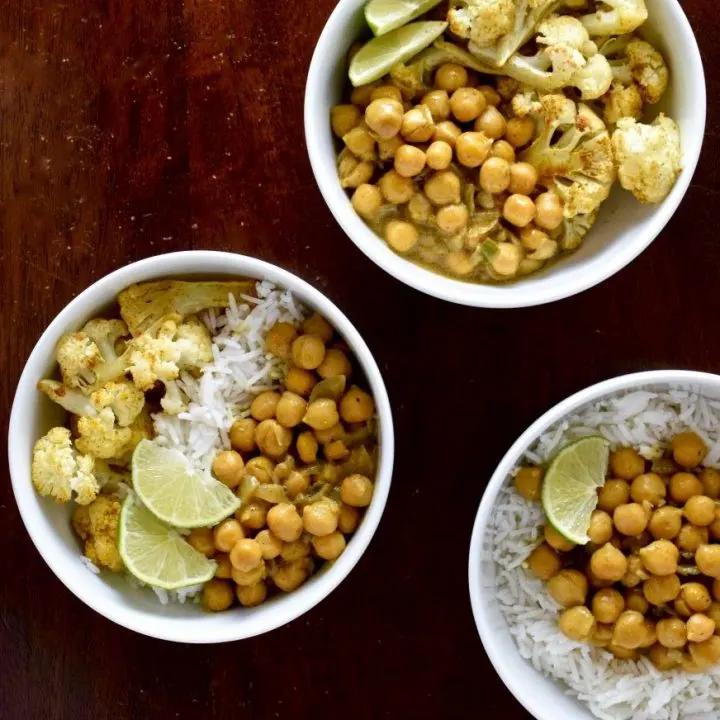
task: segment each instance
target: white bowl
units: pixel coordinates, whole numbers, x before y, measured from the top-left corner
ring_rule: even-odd
[[[80,599],[102,615],[127,628],[156,638],[189,643],[214,643],[242,639],[270,631],[302,615],[326,597],[352,570],[371,541],[385,507],[391,481],[394,455],[393,423],[388,396],[379,369],[368,347],[346,316],[327,298],[303,280],[277,267],[253,258],[229,253],[197,251],[163,255],[129,265],[101,279],[73,300],[48,327],[33,350],[18,384],[10,422],[8,445],[13,490],[24,523],[35,545],[54,573]],[[338,560],[328,565],[299,589],[287,595],[281,595],[254,609],[237,608],[227,612],[214,614],[202,611],[196,604],[161,606],[151,589],[132,589],[123,576],[110,573],[92,574],[81,561],[81,547],[70,526],[70,505],[58,505],[36,493],[31,482],[31,453],[35,441],[56,424],[64,422],[64,412],[34,389],[36,382],[54,371],[54,347],[62,335],[78,328],[114,303],[119,292],[134,283],[169,277],[177,278],[188,275],[218,278],[228,276],[267,279],[291,290],[299,300],[327,318],[349,345],[365,373],[376,403],[379,420],[379,458],[374,497],[359,528]]]
[[[541,435],[558,422],[588,405],[630,389],[662,389],[670,385],[695,387],[713,397],[720,397],[720,376],[701,372],[668,370],[644,372],[622,376],[596,384],[573,395],[548,411],[527,429],[504,456],[489,482],[482,498],[473,529],[469,558],[469,585],[472,610],[484,649],[504,683],[522,705],[539,720],[596,720],[586,707],[568,695],[558,683],[541,675],[519,653],[496,599],[496,565],[485,553],[491,542],[488,526],[500,492],[507,485],[511,471],[520,463],[524,453]]]
[[[649,0],[650,18],[642,30],[663,52],[671,71],[671,86],[657,110],[663,110],[678,123],[682,137],[684,169],[669,197],[659,206],[643,206],[629,193],[617,187],[602,208],[596,223],[580,249],[542,272],[510,284],[494,285],[473,284],[436,274],[394,253],[356,214],[338,180],[336,168],[337,148],[330,127],[330,108],[341,101],[347,81],[346,54],[352,43],[367,31],[362,9],[367,0],[340,0],[325,26],[316,46],[307,81],[304,110],[306,141],[312,167],[322,194],[335,219],[358,248],[378,265],[399,280],[429,295],[464,305],[493,308],[507,308],[539,305],[571,296],[596,285],[625,267],[653,241],[672,217],[687,190],[698,161],[705,129],[706,93],[702,61],[693,32],[678,0]]]

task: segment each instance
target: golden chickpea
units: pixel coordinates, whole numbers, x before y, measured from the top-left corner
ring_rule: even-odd
[[[360,123],[361,119],[361,115],[360,111],[355,105],[349,104],[334,106],[331,110],[331,124],[333,132],[337,137],[341,138],[345,135],[352,129]]]
[[[270,328],[266,335],[265,344],[266,351],[284,360],[288,360],[290,356],[290,350],[292,343],[297,336],[297,332],[295,328],[292,324],[283,322],[278,322]]]
[[[374,99],[368,106],[365,112],[365,121],[368,127],[380,138],[387,139],[394,137],[399,133],[403,122],[403,107],[401,102],[396,99],[387,97],[383,98]]]
[[[405,178],[398,174],[396,170],[392,169],[380,178],[378,185],[383,196],[389,203],[396,204],[401,204],[409,201],[413,195],[415,190],[414,184],[412,178]]]
[[[267,587],[265,583],[261,581],[250,585],[236,587],[236,596],[241,605],[245,607],[254,607],[263,603],[267,596]]]
[[[567,539],[557,531],[554,527],[547,523],[544,527],[544,540],[554,549],[561,552],[568,552],[574,548],[575,544]]]
[[[709,533],[707,528],[702,528],[691,525],[684,525],[675,539],[675,543],[682,552],[686,552],[695,553],[701,545],[708,544],[709,538]]]
[[[681,617],[686,618],[690,617],[692,611],[682,597],[678,597],[673,604],[673,608],[676,614]]]
[[[299,540],[285,544],[281,556],[282,559],[287,562],[292,562],[307,557],[310,553],[310,549],[308,539],[302,537]]]
[[[445,268],[451,273],[458,276],[467,276],[475,269],[476,263],[473,262],[468,253],[461,251],[454,251],[447,254],[444,259]]]
[[[314,401],[309,405],[303,421],[315,430],[325,430],[335,426],[339,422],[340,418],[336,404],[334,400],[327,398],[321,398]]]
[[[518,271],[523,252],[516,246],[508,242],[504,242],[498,245],[497,249],[491,258],[490,263],[491,267],[496,274],[506,277],[514,276]]]
[[[485,109],[486,105],[485,95],[477,89],[469,87],[461,87],[453,92],[449,102],[452,113],[458,121],[465,123],[473,121],[481,115]]]
[[[687,632],[685,623],[680,618],[665,618],[657,623],[658,642],[664,647],[674,649],[679,649],[684,647],[687,641]]]
[[[676,537],[680,532],[682,525],[682,511],[678,508],[667,506],[656,509],[651,516],[648,524],[648,528],[653,538],[670,540]]]
[[[261,529],[265,526],[267,517],[268,504],[260,500],[252,500],[242,506],[240,510],[236,512],[235,517],[239,519],[242,525],[252,530],[257,530]]]
[[[294,505],[286,503],[281,503],[271,508],[267,515],[267,523],[270,530],[276,537],[285,542],[293,542],[299,538],[302,533],[303,527],[303,522]]]
[[[350,98],[352,104],[363,107],[367,106],[371,101],[371,96],[376,87],[378,87],[378,83],[371,83],[353,88]]]
[[[321,338],[315,335],[305,334],[300,336],[293,342],[291,351],[293,363],[298,367],[307,370],[315,370],[322,362],[325,355],[325,346]]]
[[[676,546],[669,540],[661,539],[653,542],[649,545],[639,551],[639,554],[644,566],[652,575],[659,576],[666,576],[676,574],[678,566],[679,552]]]
[[[628,502],[630,495],[630,488],[627,482],[622,479],[609,479],[599,491],[598,507],[606,512],[611,513],[619,506]]]
[[[504,192],[508,189],[510,182],[510,163],[499,157],[489,157],[483,164],[480,170],[479,181],[480,187],[487,192],[493,194],[498,194]]]
[[[643,503],[644,500],[656,507],[664,503],[667,489],[661,477],[655,473],[643,473],[635,478],[631,483],[630,492],[632,500],[637,503]]]
[[[703,494],[703,486],[701,482],[695,475],[685,472],[675,473],[671,478],[669,488],[672,499],[677,503],[684,504],[692,497]]]
[[[708,528],[709,536],[716,540],[720,540],[720,508],[717,508],[715,512],[715,518]]]
[[[714,622],[716,626],[716,634],[720,633],[720,602],[713,600],[709,608],[705,612]]]
[[[213,579],[204,584],[202,594],[202,601],[203,605],[206,609],[214,612],[218,612],[226,610],[232,605],[233,599],[233,594],[232,589],[229,583],[219,579]]]
[[[643,531],[639,536],[627,536],[622,538],[621,543],[621,549],[628,551],[632,553],[636,553],[641,549],[645,547],[651,543],[653,539],[649,532]]]
[[[566,569],[561,571],[547,581],[547,589],[549,593],[557,603],[566,608],[584,604],[588,589],[588,582],[586,576],[582,573],[576,570],[570,570]]]
[[[232,569],[231,576],[233,581],[240,586],[250,586],[263,580],[266,576],[267,572],[267,568],[263,559],[256,567],[248,571],[247,572],[234,567]]]
[[[645,461],[633,448],[622,448],[610,454],[610,467],[615,477],[627,480],[632,480],[645,471]]]
[[[227,450],[219,453],[215,458],[212,465],[212,470],[215,477],[230,488],[235,488],[239,483],[242,477],[244,468],[244,463],[240,454],[233,450]]]
[[[644,615],[649,610],[649,604],[642,591],[638,589],[630,589],[625,592],[624,603],[625,601],[625,608],[629,610],[633,610]]]
[[[535,203],[537,212],[536,219],[536,224],[540,227],[547,230],[553,230],[560,226],[564,217],[562,204],[559,197],[553,192],[544,192],[537,196]]]
[[[296,444],[298,455],[302,461],[307,464],[315,462],[318,450],[318,443],[313,434],[309,431],[305,431],[298,436]]]
[[[463,166],[472,168],[479,167],[488,157],[492,144],[492,140],[479,132],[472,131],[462,133],[457,139],[455,145],[455,152],[458,162]]]
[[[361,518],[360,511],[349,505],[342,504],[340,510],[338,521],[338,528],[342,533],[347,534],[354,533],[358,526]]]
[[[307,407],[307,402],[300,396],[295,393],[287,391],[282,394],[276,409],[276,415],[277,421],[283,428],[291,428],[295,427],[301,423]],[[264,421],[261,426],[265,423],[274,421]],[[258,427],[258,436],[260,433],[260,427]]]
[[[709,497],[702,495],[697,495],[688,499],[684,507],[684,514],[688,521],[696,526],[703,527],[709,526],[714,522],[716,507],[715,502]]]
[[[496,90],[492,86],[488,85],[482,85],[477,88],[484,94],[486,101],[487,105],[496,107],[500,104],[502,99]]]
[[[583,642],[592,636],[595,629],[595,620],[592,614],[588,608],[581,605],[564,610],[560,615],[559,620],[559,626],[562,633],[572,640],[579,642]]]
[[[612,637],[613,627],[609,625],[597,624],[592,635],[587,641],[588,642],[595,646],[605,648],[611,643]]]
[[[356,473],[345,478],[342,482],[340,489],[340,498],[344,504],[354,507],[366,507],[370,504],[374,489],[372,483],[366,476]]]
[[[694,468],[701,464],[707,454],[708,449],[704,441],[695,432],[684,432],[675,436],[672,440],[673,457],[676,463],[682,467],[688,469]]]
[[[216,550],[213,537],[213,531],[209,528],[195,528],[186,537],[187,542],[196,550],[207,557],[211,557],[215,554]]]
[[[605,624],[612,624],[617,620],[625,608],[625,602],[623,596],[616,590],[612,588],[604,588],[595,593],[592,600],[592,612],[597,622]]]
[[[513,147],[518,148],[525,146],[534,138],[535,132],[535,124],[532,118],[527,117],[523,118],[512,118],[507,121],[506,127],[505,138]]]
[[[324,536],[334,532],[337,528],[340,510],[339,506],[333,501],[324,499],[304,507],[302,517],[305,531],[316,536]]]
[[[426,161],[429,168],[436,170],[444,170],[448,168],[452,161],[453,149],[448,143],[442,140],[435,140],[428,148],[426,154]]]
[[[590,566],[594,575],[601,580],[609,580],[615,582],[620,581],[625,575],[627,568],[627,560],[623,553],[611,544],[607,543],[591,555]]]
[[[548,235],[544,232],[531,225],[522,228],[519,234],[523,247],[531,251],[535,251],[547,244],[550,239]]]
[[[302,558],[279,568],[273,576],[273,581],[278,588],[284,592],[290,592],[296,589],[307,580],[312,564],[308,558]]]
[[[256,568],[263,560],[262,550],[258,542],[253,539],[245,538],[237,541],[230,551],[230,562],[234,568],[243,572],[248,572]]]
[[[710,608],[712,601],[710,594],[706,587],[700,583],[696,582],[682,584],[680,596],[690,610],[697,613],[701,613],[706,611]]]
[[[310,372],[301,368],[293,367],[290,368],[286,377],[285,385],[287,390],[301,396],[306,397],[309,395],[317,381],[316,377]]]
[[[466,85],[468,81],[468,72],[463,66],[453,63],[447,63],[440,66],[435,73],[434,82],[436,87],[449,92],[454,91]]]
[[[268,530],[264,529],[259,532],[255,538],[255,540],[260,547],[262,556],[264,559],[268,560],[276,558],[282,552],[283,546],[283,542]]]
[[[710,666],[720,662],[720,637],[714,636],[702,642],[698,643],[694,643],[689,646],[689,651],[694,662],[701,668]]]
[[[373,176],[375,168],[372,161],[361,161],[348,151],[349,155],[341,156],[338,162],[338,174],[340,179],[341,187],[346,188],[356,188],[362,184],[369,183]]]
[[[624,648],[612,642],[608,644],[606,649],[615,657],[619,659],[636,661],[639,657],[639,652],[635,649],[630,649]]]
[[[313,335],[319,337],[325,345],[330,342],[334,334],[334,330],[328,321],[318,313],[314,313],[306,319],[303,324],[302,329],[303,334],[308,335]]]
[[[429,141],[433,137],[435,130],[435,126],[430,109],[422,104],[409,109],[403,116],[402,121],[402,126],[400,131],[403,137],[407,142],[416,143],[421,143]]]
[[[284,486],[287,494],[291,499],[295,499],[299,495],[307,490],[310,484],[309,478],[306,474],[296,471],[292,471],[284,482]]]
[[[367,183],[363,183],[356,188],[351,198],[351,203],[355,211],[361,216],[365,218],[371,218],[376,215],[382,204],[382,196],[379,189],[375,186]]]
[[[436,125],[432,140],[436,142],[441,141],[447,143],[451,148],[455,147],[457,139],[462,133],[461,128],[451,121],[441,121]]]
[[[645,619],[642,614],[632,610],[626,610],[621,613],[616,621],[613,633],[613,643],[623,648],[631,650],[638,648],[642,645],[646,637],[647,629],[645,623]]]
[[[244,537],[244,532],[242,527],[237,520],[231,518],[223,521],[213,529],[213,534],[214,544],[217,549],[226,553],[230,552],[235,545]]]
[[[495,141],[504,136],[506,128],[506,121],[502,114],[493,106],[488,106],[477,119],[474,124],[474,130],[483,133],[489,138]]]
[[[499,157],[511,164],[515,162],[516,157],[514,147],[504,140],[497,140],[493,145],[490,153],[491,157]]]
[[[335,348],[327,349],[323,362],[317,369],[318,374],[324,379],[341,375],[348,377],[351,373],[351,364],[346,354],[342,350]]]
[[[403,144],[397,151],[394,158],[394,167],[396,171],[400,176],[408,178],[414,177],[418,175],[424,170],[426,162],[426,155],[421,149],[413,145]]]
[[[448,93],[444,90],[434,90],[425,94],[421,99],[421,103],[429,108],[433,119],[436,123],[447,120],[450,114],[450,105]]]
[[[447,170],[432,174],[426,181],[424,187],[425,193],[430,201],[436,205],[456,204],[460,203],[461,197],[461,183],[459,178],[451,171]]]
[[[639,556],[632,554],[627,558],[628,562],[628,567],[625,575],[620,582],[626,587],[631,588],[637,587],[650,576],[645,570]]]
[[[226,553],[218,553],[214,558],[217,564],[217,567],[215,573],[215,577],[219,579],[229,579],[231,576],[231,571],[232,567],[230,562],[229,557]]]
[[[643,506],[637,503],[628,503],[617,507],[613,514],[613,519],[615,527],[618,531],[624,535],[634,537],[638,536],[646,529],[648,521],[648,515]]]
[[[315,437],[319,443],[325,445],[335,441],[336,440],[345,438],[346,432],[342,424],[338,422],[331,427],[323,430],[316,430]]]
[[[381,161],[385,162],[393,159],[397,151],[404,143],[401,137],[398,135],[389,139],[380,139],[377,144],[378,156]]]
[[[588,532],[588,536],[592,544],[599,546],[609,542],[613,535],[613,525],[611,516],[607,513],[601,510],[596,510],[592,513]]]
[[[509,222],[517,227],[524,227],[530,224],[534,220],[535,214],[535,206],[532,200],[525,195],[517,194],[512,194],[506,200],[503,207],[503,217]]]
[[[398,220],[390,220],[385,227],[385,238],[389,246],[398,253],[406,253],[413,249],[417,243],[419,238],[417,229],[409,222]]]
[[[699,478],[703,486],[703,490],[704,494],[713,499],[720,499],[720,472],[713,468],[703,468],[699,474]]]
[[[469,213],[467,207],[463,204],[447,205],[440,208],[436,215],[436,221],[438,226],[443,232],[450,233],[455,233],[466,226],[469,218]]]
[[[649,603],[656,606],[660,606],[674,601],[679,595],[681,586],[680,581],[677,575],[663,576],[652,576],[643,583],[643,594]]]
[[[372,101],[389,98],[398,101],[396,102],[403,103],[403,96],[400,88],[393,85],[382,85],[373,89],[370,95],[371,102]]]
[[[343,138],[343,141],[348,150],[354,155],[362,161],[371,162],[375,160],[375,156],[376,142],[366,127],[360,125],[350,130]]]
[[[293,436],[291,430],[282,426],[277,420],[264,420],[259,425],[256,432],[256,441],[261,452],[272,458],[281,458],[286,454],[292,442]]]
[[[687,640],[691,642],[703,642],[712,637],[715,631],[715,623],[708,617],[701,613],[695,613],[686,621]]]
[[[275,463],[269,458],[262,456],[257,456],[248,461],[245,468],[245,475],[254,477],[261,483],[268,483],[272,481],[272,475],[275,468]]]
[[[343,535],[336,531],[327,535],[313,537],[311,542],[316,554],[321,558],[328,561],[334,560],[342,554],[346,546],[346,541]]]
[[[698,568],[703,574],[713,578],[720,578],[720,545],[709,545],[705,544],[700,546],[695,553],[695,561]]]
[[[353,387],[347,391],[341,400],[339,408],[341,417],[345,422],[352,423],[359,423],[367,421],[373,414],[375,409],[373,399],[368,393],[357,387]]]
[[[547,581],[558,573],[562,567],[562,562],[556,551],[551,548],[545,542],[534,549],[528,557],[528,568],[535,576],[542,580]]]
[[[539,501],[541,493],[543,472],[541,468],[535,467],[523,467],[516,474],[514,480],[514,484],[517,491],[524,499],[531,501]]]
[[[273,391],[266,391],[258,394],[253,400],[250,407],[250,412],[254,420],[261,421],[273,418],[275,415],[275,411],[280,398],[280,394]]]
[[[255,436],[255,431],[257,427],[257,422],[251,418],[243,418],[235,421],[231,427],[229,435],[231,445],[233,449],[239,452],[252,452],[256,449]]]
[[[648,657],[655,667],[661,671],[669,671],[680,667],[682,663],[682,654],[679,650],[667,648],[657,642],[650,650]]]

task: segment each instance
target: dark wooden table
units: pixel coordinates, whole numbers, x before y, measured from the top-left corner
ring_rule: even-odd
[[[384,519],[371,547],[349,579],[313,612],[268,636],[217,647],[179,646],[142,637],[112,624],[83,605],[50,572],[30,542],[16,510],[6,469],[2,470],[0,548],[0,718],[96,719],[187,718],[527,718],[493,671],[480,643],[470,611],[466,575],[470,528],[487,479],[507,447],[528,424],[552,404],[590,383],[629,371],[672,367],[720,371],[718,204],[720,200],[718,92],[720,16],[713,0],[687,0],[684,4],[699,37],[709,75],[709,116],[704,153],[694,182],[682,206],[657,242],[627,269],[588,293],[547,307],[505,312],[459,308],[424,296],[396,282],[366,259],[336,226],[315,185],[304,147],[302,115],[304,80],[314,44],[335,2],[236,0],[5,0],[0,6],[0,304],[2,317],[0,421],[3,441],[16,380],[35,341],[59,310],[92,281],[131,261],[167,251],[203,248],[245,252],[282,265],[319,287],[349,314],[376,354],[391,394],[397,429],[397,460],[393,488]]]

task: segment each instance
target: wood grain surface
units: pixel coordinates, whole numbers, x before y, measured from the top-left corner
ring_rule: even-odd
[[[302,112],[305,76],[315,41],[334,4],[334,0],[4,0],[0,5],[0,303],[2,320],[0,414],[3,443],[16,381],[37,338],[61,308],[92,281],[129,262],[167,251],[206,248],[248,253],[283,266],[314,284],[349,314],[377,356],[393,402],[397,432],[397,460],[391,496],[379,532],[355,571],[326,601],[299,620],[264,637],[217,647],[178,646],[129,633],[88,609],[57,580],[34,549],[17,513],[5,467],[0,493],[0,718],[73,720],[339,718],[528,718],[492,670],[476,633],[468,599],[467,556],[471,527],[487,477],[516,436],[549,406],[588,384],[629,371],[667,367],[719,371],[720,245],[718,238],[720,119],[717,112],[720,17],[714,0],[686,0],[683,4],[698,35],[708,74],[709,117],[703,158],[686,199],[660,238],[632,265],[594,290],[550,306],[514,311],[485,311],[457,307],[426,297],[398,283],[363,256],[335,224],[315,184],[304,147]]]

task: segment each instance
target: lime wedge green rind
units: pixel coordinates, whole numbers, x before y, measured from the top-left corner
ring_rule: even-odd
[[[228,517],[240,507],[240,501],[227,486],[208,475],[195,471],[183,454],[176,450],[162,447],[148,440],[142,440],[133,453],[132,466],[133,488],[142,502],[157,518],[174,527],[186,528],[209,527]]]
[[[552,461],[543,481],[542,498],[543,508],[548,520],[555,529],[574,544],[585,545],[589,540],[587,533],[590,523],[591,515],[597,504],[597,490],[604,485],[609,461],[610,446],[606,439],[598,436],[591,436],[576,441],[562,448]]]
[[[365,7],[365,18],[374,35],[381,36],[414,20],[440,4],[441,0],[370,0]]]
[[[424,21],[405,25],[383,35],[371,39],[356,53],[351,62],[349,70],[349,76],[353,86],[365,85],[381,78],[397,64],[406,62],[435,41],[446,29],[448,23],[436,21]]]
[[[163,523],[139,503],[132,493],[125,499],[121,512],[118,533],[118,550],[127,570],[140,581],[152,586],[167,590],[175,590],[180,588],[202,584],[213,577],[217,566],[215,562],[207,558],[196,550],[175,530]]]

